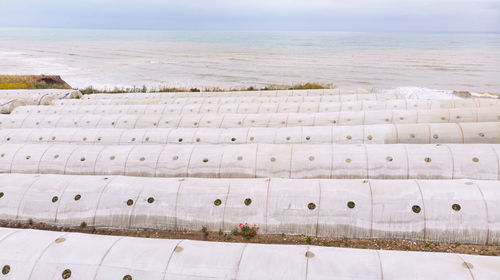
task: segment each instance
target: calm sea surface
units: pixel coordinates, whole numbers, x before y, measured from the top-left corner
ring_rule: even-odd
[[[84,30],[62,29],[0,29],[0,74],[58,74],[74,87],[93,86],[103,88],[138,86],[237,87],[280,85],[312,81],[330,83],[346,88],[362,87],[367,88],[419,87],[462,90],[500,92],[500,34],[425,34],[369,33],[303,32],[284,32],[162,31]]]

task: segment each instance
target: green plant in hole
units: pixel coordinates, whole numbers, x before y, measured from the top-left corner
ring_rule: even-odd
[[[248,225],[248,223],[244,223],[246,224],[240,224],[233,229],[231,233],[233,235],[238,236],[238,235],[248,239],[252,238],[256,236],[259,229],[259,227],[254,224],[253,226]]]
[[[432,249],[432,248],[436,246],[436,244],[432,242],[432,240],[430,241],[425,241],[424,246],[426,248]]]
[[[87,224],[84,220],[82,223],[81,221],[80,227],[82,228],[86,228],[87,226]]]
[[[205,237],[208,237],[209,233],[207,227],[206,226],[202,226],[201,232],[203,233]]]
[[[303,236],[303,239],[306,244],[312,244],[313,240],[314,239],[310,236]]]
[[[221,236],[224,234],[221,229],[220,231],[219,229],[218,235]]]

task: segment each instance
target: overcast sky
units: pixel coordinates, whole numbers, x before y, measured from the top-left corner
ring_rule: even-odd
[[[168,0],[1,0],[0,17],[0,27],[49,27],[127,29],[150,29],[233,30],[316,30],[349,31],[466,32],[500,32],[500,0],[178,0],[174,1]]]

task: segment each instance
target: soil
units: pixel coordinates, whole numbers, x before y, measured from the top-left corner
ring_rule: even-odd
[[[226,233],[199,231],[186,231],[180,232],[161,230],[140,230],[118,229],[86,227],[83,223],[81,227],[72,228],[55,226],[42,223],[34,223],[30,222],[26,223],[5,221],[0,221],[0,227],[31,229],[71,232],[77,232],[91,234],[122,236],[167,239],[182,239],[221,242],[253,243],[270,244],[281,244],[304,245],[308,244],[318,246],[367,249],[386,250],[416,251],[456,253],[465,254],[496,256],[500,256],[500,245],[477,245],[454,243],[446,243],[400,240],[362,239],[332,238],[312,238],[311,243],[306,243],[304,236],[277,235],[267,235],[259,234],[249,240],[241,236],[234,236]]]

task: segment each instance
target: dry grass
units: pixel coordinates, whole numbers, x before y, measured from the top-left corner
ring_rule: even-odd
[[[34,75],[0,75],[0,89],[72,89],[60,76]]]
[[[216,87],[194,88],[170,87],[149,88],[145,86],[139,87],[134,86],[134,87],[106,89],[96,89],[90,86],[90,87],[79,89],[83,94],[104,93],[121,93],[144,92],[214,92],[241,91],[275,90],[295,90],[318,89],[329,89],[336,88],[336,86],[332,84],[328,84],[313,82],[308,82],[308,83],[289,85],[272,85],[260,88],[252,86],[245,88],[226,88]]]

